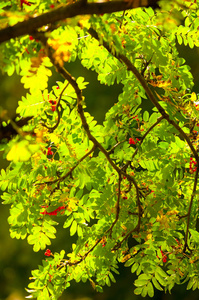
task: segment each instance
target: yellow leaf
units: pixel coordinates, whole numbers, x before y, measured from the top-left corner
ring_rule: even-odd
[[[27,143],[23,143],[25,142],[23,141],[13,145],[13,146],[8,153],[6,157],[8,161],[15,161],[13,162],[22,161],[26,161],[31,157],[31,153],[30,152],[27,148]]]
[[[131,254],[128,254],[124,256],[121,260],[122,263],[126,262],[127,260],[131,258]]]
[[[191,101],[196,101],[197,99],[196,93],[194,92],[192,92],[191,97]]]

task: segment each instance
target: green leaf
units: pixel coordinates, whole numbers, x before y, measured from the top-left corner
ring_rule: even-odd
[[[150,281],[147,285],[147,290],[149,297],[153,298],[154,294],[154,289],[151,282]]]
[[[111,282],[108,276],[107,276],[105,280],[106,285],[110,287],[111,286]]]
[[[165,278],[168,277],[168,276],[161,267],[158,266],[156,269],[156,272],[160,274],[161,276]]]
[[[112,273],[110,271],[109,276],[111,280],[111,281],[115,283],[116,281]]]
[[[132,265],[134,266],[131,267],[131,273],[133,273],[138,269],[139,265],[140,264],[136,263]]]
[[[125,262],[124,266],[127,267],[131,266],[134,262],[135,261],[134,258],[131,258]]]
[[[143,115],[143,119],[146,123],[149,119],[149,112],[147,111],[145,111]]]
[[[195,231],[197,230],[189,229],[190,232],[192,237],[195,242],[199,243],[199,232]]]
[[[148,280],[144,280],[139,279],[135,280],[134,284],[136,284],[134,285],[138,287],[145,286],[147,284]]]
[[[156,289],[161,290],[159,291],[163,291],[163,290],[159,283],[158,282],[155,277],[152,277],[152,281]]]
[[[74,219],[72,213],[67,219],[64,224],[63,227],[64,228],[65,228],[69,227],[72,223]]]
[[[155,277],[156,279],[161,285],[166,286],[167,284],[165,280],[161,277],[162,276],[158,274],[160,273],[155,272]]]
[[[76,220],[73,220],[72,224],[70,228],[70,235],[72,236],[76,233],[77,229],[77,224]]]
[[[160,1],[158,10],[142,7],[106,14],[92,13],[88,16],[72,18],[71,11],[81,12],[81,2],[71,3],[67,14],[63,14],[65,6],[57,6],[59,1],[30,1],[30,5],[13,0],[0,2],[0,35],[2,42],[0,46],[0,67],[2,71],[2,97],[5,107],[0,108],[0,150],[9,163],[6,169],[1,171],[0,182],[2,202],[9,205],[8,223],[11,238],[26,239],[35,251],[41,251],[44,259],[37,269],[33,271],[29,288],[30,296],[35,299],[59,299],[72,280],[78,282],[88,280],[96,291],[102,292],[102,287],[116,281],[113,272],[118,274],[119,262],[124,262],[137,276],[135,283],[135,295],[154,298],[154,289],[169,291],[177,284],[188,281],[187,289],[197,289],[199,285],[197,278],[199,252],[198,248],[199,234],[196,229],[198,213],[198,190],[192,191],[196,184],[197,158],[196,152],[199,148],[198,127],[199,121],[198,96],[194,90],[195,75],[187,64],[187,54],[179,50],[179,44],[186,45],[190,48],[199,47],[198,31],[199,25],[199,3],[180,5],[177,0],[174,7],[172,1]],[[47,26],[32,31],[31,22],[44,19],[45,15],[49,18]],[[16,105],[17,116],[15,120],[9,110],[9,99],[19,99]],[[30,90],[21,97],[15,81],[16,76],[20,75],[23,88]],[[185,235],[191,252],[182,256],[182,251]],[[189,232],[184,217],[191,200]],[[62,226],[67,229],[63,237],[55,231]],[[55,238],[53,249],[60,248],[59,253],[47,248]],[[83,9],[101,5],[90,1]],[[137,244],[129,250],[128,244],[132,238]],[[27,29],[27,35],[18,35],[25,25]],[[60,17],[55,23],[52,18],[57,11]],[[84,90],[88,85],[82,75],[90,79],[89,89]],[[66,254],[58,242],[61,237]],[[12,31],[13,38],[9,39],[8,30]],[[193,51],[193,62],[198,62]],[[87,69],[81,71],[80,64]],[[91,76],[86,72],[91,69]],[[118,91],[116,84],[120,84]]]
[[[187,286],[187,290],[191,289],[192,288],[194,283],[195,283],[195,281],[194,277],[191,277],[189,281]]]
[[[144,274],[139,275],[138,279],[141,280],[150,280],[151,279],[151,275],[143,273]]]
[[[147,296],[147,292],[148,292],[146,285],[145,288],[144,286],[141,294],[142,297],[146,297]]]
[[[134,294],[139,295],[142,293],[143,289],[144,288],[137,288],[134,290]]]

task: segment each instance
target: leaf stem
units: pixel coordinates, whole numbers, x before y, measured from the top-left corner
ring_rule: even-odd
[[[107,233],[110,232],[110,235],[111,237],[112,233],[113,228],[117,222],[119,218],[120,209],[120,205],[121,189],[121,184],[122,178],[120,173],[119,175],[118,184],[118,188],[117,201],[115,206],[116,212],[115,220],[114,221],[111,226],[108,230]]]
[[[163,116],[162,116],[158,118],[156,122],[152,125],[151,126],[145,133],[142,137],[140,142],[139,145],[140,146],[143,142],[146,137],[153,128],[161,122],[164,118]],[[132,159],[134,158],[137,153],[139,148],[136,148],[135,152],[133,154]]]
[[[198,175],[199,171],[199,167],[197,164],[197,168],[195,173],[194,184],[192,193],[189,205],[187,216],[187,225],[185,234],[185,238],[183,252],[184,254],[186,250],[187,247],[188,249],[188,238],[189,228],[190,222],[191,210],[193,203],[193,201],[195,194],[197,186]]]
[[[48,127],[46,124],[42,123],[41,125],[47,128],[51,134],[56,128],[57,128],[60,122],[61,116],[61,110],[60,112],[59,107],[61,107],[60,101],[63,94],[63,93],[68,86],[69,85],[69,81],[64,87],[61,92],[58,98],[58,100],[56,106],[56,111],[58,115],[57,121],[55,125],[52,127]]]

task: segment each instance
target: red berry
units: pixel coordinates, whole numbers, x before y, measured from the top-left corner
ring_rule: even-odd
[[[56,109],[56,102],[57,104],[56,100],[49,100],[49,102],[51,105],[51,110],[54,112]]]
[[[51,250],[47,249],[45,253],[43,254],[46,256],[51,256],[52,252],[51,254]]]
[[[168,256],[164,255],[162,261],[163,259],[163,263],[166,263],[167,261],[167,257]]]
[[[134,138],[129,138],[129,144],[131,144],[135,145],[137,143],[132,139]]]
[[[47,155],[53,155],[54,154],[52,150],[51,152],[51,147],[48,147],[48,150]]]
[[[23,7],[23,3],[24,4],[28,6],[32,6],[30,5],[34,3],[29,2],[26,0],[20,0],[21,9]]]

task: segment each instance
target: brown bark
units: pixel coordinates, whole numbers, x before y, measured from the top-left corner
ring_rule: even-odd
[[[127,10],[132,8],[143,7],[149,7],[156,8],[158,7],[157,0],[130,0],[125,2],[123,1],[117,1],[89,3],[84,3],[86,2],[82,0],[72,4],[59,7],[41,15],[35,17],[31,17],[27,20],[18,23],[13,26],[10,26],[1,30],[0,31],[0,44],[11,39],[25,35],[29,35],[34,34],[35,31],[45,25],[54,24],[55,22],[74,17],[80,15],[88,15],[109,13]]]

